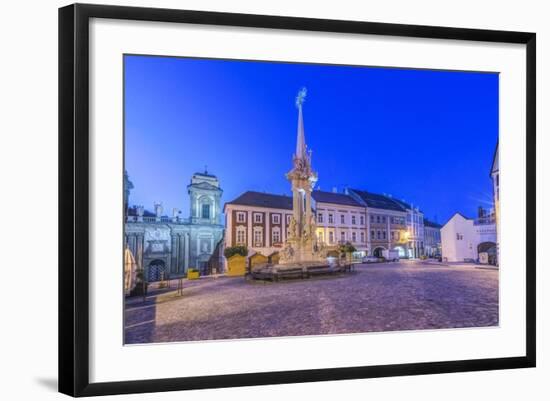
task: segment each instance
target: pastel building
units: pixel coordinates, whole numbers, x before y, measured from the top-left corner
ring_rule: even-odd
[[[478,261],[481,253],[492,253],[496,252],[496,243],[497,237],[495,220],[486,218],[474,219],[468,218],[459,213],[455,213],[447,223],[445,223],[441,229],[441,237],[442,257],[444,262],[474,262]]]
[[[355,189],[346,189],[343,193],[314,190],[312,194],[312,209],[316,217],[316,234],[318,243],[335,249],[340,244],[350,242],[357,250],[356,256],[364,256],[368,255],[381,256],[384,250],[397,250],[402,258],[416,258],[424,254],[424,221],[422,212],[403,201],[397,200],[389,196]],[[225,204],[224,209],[226,224],[224,247],[247,246],[250,255],[260,253],[268,257],[275,255],[281,250],[288,236],[288,230],[292,214],[292,196],[247,191],[233,200]]]
[[[429,220],[425,218],[424,221],[424,254],[428,257],[433,257],[437,256],[441,254],[441,225],[435,222]]]

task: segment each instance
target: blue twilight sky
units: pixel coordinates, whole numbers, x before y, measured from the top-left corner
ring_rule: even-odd
[[[288,195],[291,188],[284,175],[290,168],[296,140],[297,112],[294,101],[298,90],[304,86],[309,90],[304,109],[306,141],[313,154],[313,166],[319,175],[318,187],[322,190],[342,189],[346,186],[392,195],[420,206],[426,217],[444,223],[456,210],[473,217],[479,205],[488,207],[492,197],[489,171],[498,136],[498,74],[486,73],[399,69],[138,56],[125,56],[125,166],[135,187],[130,196],[130,205],[139,204],[151,210],[154,201],[163,201],[165,214],[171,215],[172,207],[181,208],[184,217],[190,213],[186,187],[192,174],[205,169],[219,177],[224,192],[222,202],[230,201],[248,189]]]

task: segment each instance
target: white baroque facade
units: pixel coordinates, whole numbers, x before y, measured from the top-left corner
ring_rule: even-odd
[[[216,176],[204,172],[194,174],[187,188],[190,199],[190,213],[189,218],[182,218],[178,209],[174,209],[171,216],[164,215],[161,203],[154,204],[154,212],[149,212],[142,206],[136,206],[128,208],[125,226],[125,242],[134,256],[138,269],[143,269],[147,281],[157,281],[163,278],[184,276],[189,268],[198,268],[202,274],[209,274],[212,256],[223,237],[224,228],[221,222],[221,209],[220,202],[222,191]]]

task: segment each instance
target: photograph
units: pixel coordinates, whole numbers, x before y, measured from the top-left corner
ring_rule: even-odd
[[[275,61],[197,58],[124,53],[124,165],[119,175],[124,188],[124,253],[121,257],[121,272],[124,276],[124,345],[278,337],[358,334],[362,333],[499,327],[499,72],[490,71],[461,71]]]

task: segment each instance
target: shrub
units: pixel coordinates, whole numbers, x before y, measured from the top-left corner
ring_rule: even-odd
[[[345,254],[356,252],[356,248],[349,242],[347,242],[344,244],[339,246],[339,249],[340,253]]]
[[[248,252],[247,247],[245,246],[232,246],[234,247],[229,247],[225,248],[224,253],[225,258],[229,258],[235,255],[247,256]]]

